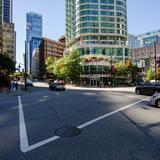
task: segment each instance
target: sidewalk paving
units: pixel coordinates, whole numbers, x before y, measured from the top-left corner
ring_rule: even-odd
[[[97,88],[89,87],[83,87],[70,85],[66,85],[66,88],[71,89],[73,89],[78,90],[76,89],[81,90],[95,90],[110,91],[120,91],[125,92],[123,91],[130,92],[135,92],[135,88],[137,87],[107,87],[101,88],[95,87]]]
[[[24,86],[19,85],[18,90],[13,90],[13,89],[9,92],[8,93],[6,88],[3,92],[0,93],[0,97],[4,97],[2,98],[6,97],[17,96],[26,94],[31,92],[31,91],[30,87],[27,91],[24,90]]]

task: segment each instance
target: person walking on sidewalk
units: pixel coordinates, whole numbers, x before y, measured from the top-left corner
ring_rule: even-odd
[[[18,88],[18,81],[16,81],[15,84],[15,89],[17,92]]]

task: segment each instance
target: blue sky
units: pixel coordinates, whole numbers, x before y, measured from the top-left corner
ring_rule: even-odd
[[[13,11],[13,20],[15,24],[15,28],[17,33],[17,61],[23,63],[23,56],[22,56],[24,52],[24,43],[26,35],[26,12],[30,12],[31,11],[36,12],[42,14],[43,18],[43,37],[47,37],[56,40],[62,35],[64,35],[65,31],[65,0],[12,0],[14,1],[13,6],[14,4]],[[144,32],[151,31],[156,29],[160,29],[160,22],[159,18],[160,12],[159,5],[160,7],[160,0],[128,0],[128,33],[137,34],[143,33]]]

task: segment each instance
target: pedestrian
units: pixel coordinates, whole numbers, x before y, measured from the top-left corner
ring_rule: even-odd
[[[18,90],[18,81],[16,81],[15,86],[15,90]]]
[[[16,82],[14,80],[12,86],[13,87],[13,91],[17,90],[16,89]]]
[[[111,82],[109,80],[108,83],[109,87],[111,87]]]

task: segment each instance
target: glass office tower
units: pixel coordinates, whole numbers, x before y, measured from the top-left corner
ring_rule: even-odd
[[[29,12],[28,14],[27,12],[26,22],[27,20],[27,24],[26,33],[27,31],[26,36],[26,40],[29,41],[33,38],[31,37],[42,38],[42,16],[39,14],[31,12]]]
[[[35,48],[33,44],[32,43],[32,38],[34,38],[34,44],[39,44],[40,42],[41,37],[42,39],[42,15],[32,12],[30,12],[26,14],[26,44],[25,42],[26,48],[25,46],[26,50],[26,55],[27,67],[27,71],[30,72],[31,70],[32,58],[32,54]],[[35,42],[36,40],[37,38],[37,42]]]
[[[82,79],[92,86],[101,84],[106,82],[112,77],[110,72],[112,67],[115,63],[121,62],[125,63],[125,60],[129,58],[128,49],[126,45],[127,37],[127,11],[126,0],[66,0],[66,39],[67,47],[71,49],[72,48],[77,48],[79,51],[81,56],[84,60],[83,66],[84,70],[83,74],[81,76]]]
[[[1,22],[12,23],[12,5],[13,1],[11,0],[0,0],[0,14],[1,12],[0,16]]]

